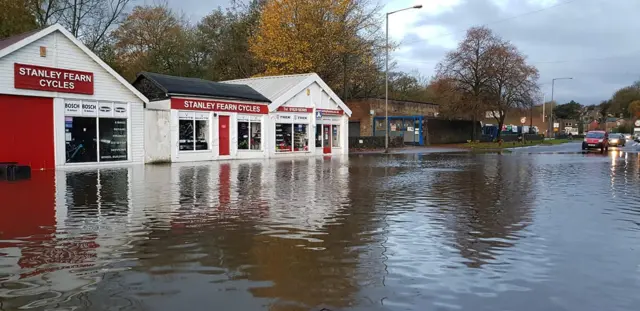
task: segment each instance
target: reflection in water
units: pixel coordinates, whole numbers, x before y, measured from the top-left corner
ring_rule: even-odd
[[[0,184],[0,197],[4,198],[0,221],[0,311],[21,308],[95,310],[107,309],[150,310],[172,310],[184,308],[234,310],[368,310],[375,309],[428,310],[468,309],[477,310],[632,310],[640,301],[633,293],[640,283],[637,273],[640,251],[630,247],[640,236],[639,183],[640,161],[637,156],[621,152],[609,155],[502,155],[432,154],[379,155],[294,160],[217,162],[46,173],[36,172],[30,181]],[[596,288],[588,284],[608,284]]]

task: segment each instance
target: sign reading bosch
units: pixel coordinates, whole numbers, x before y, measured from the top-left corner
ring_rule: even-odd
[[[63,69],[14,63],[14,87],[18,89],[28,89],[44,91],[48,91],[83,94],[93,95],[94,91],[94,75],[90,72],[85,72]]]
[[[208,111],[231,112],[261,114],[268,114],[268,105],[250,104],[231,102],[214,101],[176,98],[171,98],[171,109],[188,110],[203,110]]]

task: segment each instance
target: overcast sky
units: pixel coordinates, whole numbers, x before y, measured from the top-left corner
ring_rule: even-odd
[[[385,6],[385,12],[419,4],[424,5],[422,9],[401,12],[390,16],[390,37],[400,43],[400,49],[391,54],[400,69],[406,71],[418,70],[424,76],[432,76],[434,67],[443,57],[448,50],[454,49],[468,27],[485,24],[497,34],[515,44],[540,71],[541,90],[546,93],[547,100],[551,99],[551,82],[553,78],[573,77],[573,80],[556,81],[555,98],[558,102],[563,103],[573,99],[583,104],[598,104],[601,100],[609,98],[616,89],[630,84],[640,77],[640,20],[636,17],[640,9],[640,0],[380,0]],[[181,10],[195,22],[212,9],[229,4],[229,0],[168,0],[172,7]]]

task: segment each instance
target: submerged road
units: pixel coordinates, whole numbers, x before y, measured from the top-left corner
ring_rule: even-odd
[[[76,171],[36,172],[30,181],[0,184],[0,310],[261,310],[620,310],[637,310],[640,303],[640,246],[640,159],[634,147],[605,153],[582,153],[578,143],[521,149],[509,154],[473,154],[469,152],[355,155],[350,157],[262,161],[213,162]]]

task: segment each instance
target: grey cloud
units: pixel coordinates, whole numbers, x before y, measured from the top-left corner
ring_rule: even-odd
[[[219,7],[224,8],[230,6],[230,0],[205,0],[207,1],[199,0],[167,0],[169,6],[173,9],[181,12],[185,14],[190,21],[195,23],[208,14],[213,10]]]
[[[586,104],[594,104],[610,97],[615,90],[631,83],[640,77],[640,62],[634,61],[640,54],[640,44],[635,33],[640,27],[640,20],[634,17],[640,10],[640,1],[632,0],[607,1],[603,0],[581,0],[562,5],[539,12],[487,25],[502,37],[514,43],[540,71],[542,88],[547,94],[551,93],[551,78],[570,76],[575,80],[558,83],[555,90],[556,100],[564,102],[574,99]],[[471,26],[505,19],[542,8],[523,1],[510,0],[508,8],[502,10],[490,0],[467,0],[451,11],[435,16],[426,16],[413,26],[437,25],[446,27],[458,41],[464,36],[464,31]],[[430,49],[428,42],[420,41],[407,37],[402,42],[409,42],[411,47],[406,54],[420,56],[419,49]],[[429,58],[420,58],[425,62],[441,60],[445,53],[436,58],[429,53]]]

